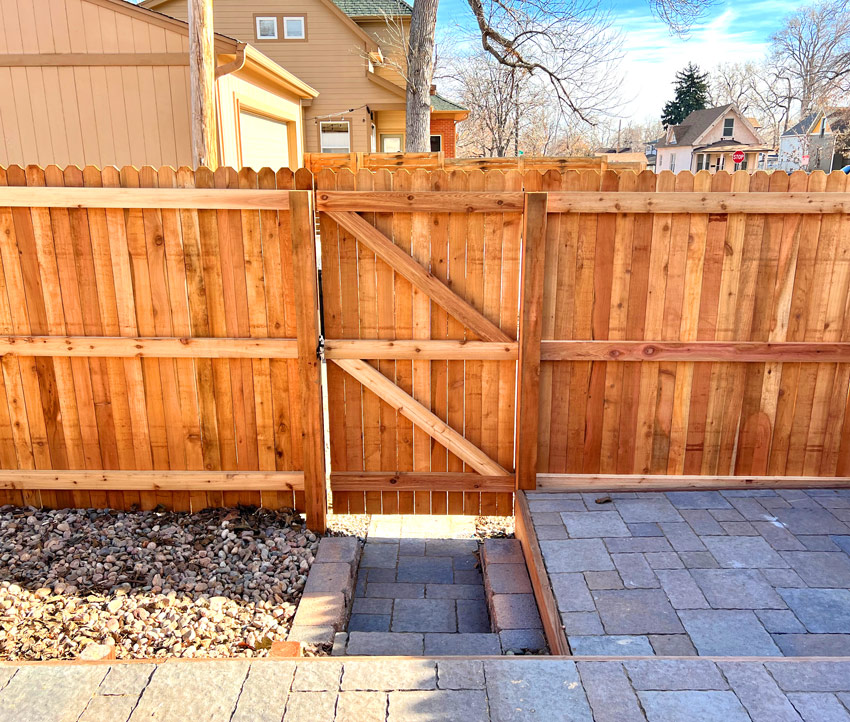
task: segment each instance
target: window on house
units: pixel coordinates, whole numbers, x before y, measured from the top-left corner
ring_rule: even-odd
[[[386,153],[397,153],[402,151],[403,139],[402,134],[381,134],[381,152]]]
[[[724,118],[723,135],[725,137],[732,137],[734,130],[734,118]]]
[[[676,156],[674,152],[671,156],[670,163],[670,168],[671,172],[675,172]]]
[[[431,134],[430,137],[430,148],[431,152],[438,152],[442,151],[442,136],[437,134]]]
[[[283,16],[284,38],[292,40],[297,39],[306,39],[306,29],[305,18],[302,16]]]
[[[333,122],[322,122],[320,125],[321,147],[321,152],[326,153],[350,153],[350,129],[348,121],[335,121]]]
[[[696,170],[699,171],[704,169],[708,169],[708,154],[697,154],[696,165]]]
[[[824,118],[821,122],[820,129],[820,136],[823,137],[825,133],[826,123],[825,119]]]
[[[259,16],[255,18],[256,28],[256,38],[261,40],[278,38],[278,32],[277,17],[271,16]]]

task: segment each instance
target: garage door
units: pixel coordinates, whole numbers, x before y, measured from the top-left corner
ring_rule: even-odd
[[[240,125],[242,161],[242,167],[250,167],[256,170],[267,166],[275,170],[289,166],[289,149],[288,124],[249,112],[240,111]]]

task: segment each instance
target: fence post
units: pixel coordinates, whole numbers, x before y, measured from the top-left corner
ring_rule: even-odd
[[[542,321],[542,307],[544,284],[548,194],[539,192],[524,194],[523,230],[520,287],[520,306],[518,372],[518,396],[516,426],[516,479],[517,489],[536,489],[539,413],[539,387]]]
[[[321,390],[321,372],[318,351],[320,333],[318,281],[312,195],[311,191],[289,191],[289,197],[295,300],[300,394],[302,410],[302,432],[304,479],[307,525],[313,532],[324,533],[326,529],[327,499],[324,460],[324,432]]]

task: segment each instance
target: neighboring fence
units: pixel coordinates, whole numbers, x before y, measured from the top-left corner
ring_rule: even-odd
[[[617,162],[601,157],[565,157],[549,156],[535,157],[529,156],[507,157],[459,158],[445,158],[444,152],[424,153],[372,153],[356,152],[335,154],[329,153],[304,153],[304,166],[315,174],[327,169],[336,171],[347,170],[354,172],[361,170],[440,170],[488,171],[497,170],[522,172],[536,170],[542,172],[550,170],[591,170],[602,171],[610,169],[642,171],[646,168],[646,163],[633,161]]]
[[[2,475],[2,502],[51,506],[171,507],[180,510],[239,504],[304,507],[305,433],[312,411],[299,386],[301,370],[295,343],[296,327],[306,338],[314,366],[318,331],[299,319],[299,300],[309,299],[309,263],[294,264],[288,193],[276,193],[273,203],[262,203],[255,189],[290,189],[296,186],[292,172],[216,170],[132,169],[56,168],[0,169],[0,186],[31,186],[27,188],[0,188],[0,317],[3,381],[0,385],[0,466],[21,471]],[[315,268],[309,193],[303,192],[304,237],[300,240]]]
[[[319,214],[328,379],[330,480],[335,512],[508,514],[514,488],[672,488],[850,483],[850,201],[845,174],[685,173],[438,171],[272,172],[126,169],[0,170],[0,185],[119,186],[124,188],[0,188],[0,323],[3,381],[0,385],[0,465],[15,472],[0,475],[5,501],[51,505],[166,505],[182,508],[238,503],[306,506],[310,523],[321,529],[325,512],[322,421],[319,397],[316,260],[311,197]]]

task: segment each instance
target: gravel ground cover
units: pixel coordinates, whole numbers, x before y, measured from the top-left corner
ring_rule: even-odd
[[[9,660],[73,659],[91,642],[115,646],[117,658],[266,656],[272,641],[285,639],[319,541],[296,512],[246,508],[205,510],[199,513],[137,512],[86,509],[42,510],[0,507],[0,657]]]

